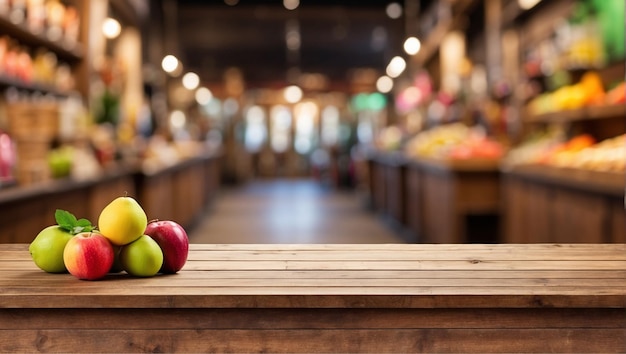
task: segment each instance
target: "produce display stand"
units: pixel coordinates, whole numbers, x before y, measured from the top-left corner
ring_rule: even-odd
[[[622,172],[607,172],[568,168],[553,167],[544,165],[526,165],[504,170],[502,174],[503,186],[503,205],[505,217],[504,226],[504,242],[516,243],[557,242],[575,243],[579,242],[590,243],[626,243],[626,212],[624,208],[624,193],[626,189],[626,175]]]
[[[405,182],[406,178],[406,169],[408,161],[403,153],[399,152],[378,152],[372,156],[374,167],[375,189],[374,188],[375,204],[379,210],[389,217],[394,222],[400,225],[406,224],[407,220],[405,213],[405,205],[408,201],[407,200],[406,186]]]
[[[207,153],[155,171],[145,171],[135,166],[122,166],[104,171],[102,175],[85,180],[63,179],[26,186],[17,186],[0,190],[0,243],[30,243],[42,229],[55,223],[54,215],[56,208],[73,212],[77,217],[86,218],[95,223],[103,207],[116,197],[127,194],[136,198],[144,208],[150,219],[175,220],[186,227],[190,226],[208,204],[218,187],[220,168],[219,163],[220,155],[216,153]]]
[[[30,258],[26,244],[2,244],[0,250],[0,352],[362,352],[578,352],[601,353],[622,352],[626,341],[626,244],[410,245],[237,245],[191,244],[188,263],[178,274],[134,279],[124,273],[112,274],[99,281],[81,281],[68,274],[48,274],[38,269]]]
[[[409,165],[409,179],[417,179],[408,183],[410,189],[407,199],[407,212],[409,220],[413,219],[413,227],[420,236],[421,242],[428,243],[463,243],[493,241],[498,230],[477,229],[473,230],[468,223],[468,217],[476,215],[493,217],[486,223],[489,228],[497,228],[500,208],[499,160],[483,159],[451,160],[421,158],[412,159]]]

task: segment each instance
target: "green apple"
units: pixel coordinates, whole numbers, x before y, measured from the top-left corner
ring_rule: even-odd
[[[156,275],[159,271],[163,263],[163,253],[157,242],[147,235],[142,235],[136,240],[122,247],[119,257],[120,262],[124,270],[130,275],[142,277],[148,277]]]
[[[63,258],[64,248],[73,235],[69,232],[57,225],[45,227],[29,245],[29,251],[34,262],[39,268],[47,272],[54,273],[62,273],[67,271]]]

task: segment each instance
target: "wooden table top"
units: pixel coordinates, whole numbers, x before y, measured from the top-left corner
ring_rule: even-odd
[[[178,274],[141,278],[130,277],[125,273],[113,274],[100,281],[81,281],[68,274],[48,274],[38,269],[30,258],[27,244],[0,244],[0,308],[211,308],[444,308],[539,308],[543,307],[598,308],[626,308],[626,244],[503,244],[499,245],[369,244],[321,244],[305,245],[271,244],[191,244],[188,263]]]

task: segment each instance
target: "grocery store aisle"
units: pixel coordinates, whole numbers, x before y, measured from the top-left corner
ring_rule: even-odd
[[[291,180],[283,179],[251,182],[239,188],[222,190],[214,200],[212,208],[190,233],[190,242],[195,243],[403,243],[404,241],[374,215],[365,209],[353,193],[326,190],[313,180]]]

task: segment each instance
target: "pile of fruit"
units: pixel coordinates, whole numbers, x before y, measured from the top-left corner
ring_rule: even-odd
[[[626,100],[626,83],[622,82],[610,89],[606,90],[599,75],[594,72],[588,72],[584,74],[579,82],[571,85],[565,85],[551,92],[547,92],[539,95],[530,101],[528,108],[530,114],[537,115],[575,109],[580,109],[585,107],[623,104]]]
[[[540,137],[534,138],[511,150],[505,159],[505,166],[511,166],[529,164],[536,164],[601,171],[626,172],[626,134],[615,137],[598,142],[591,136],[587,134],[577,135],[568,140],[563,139],[561,135],[555,134],[546,134]]]
[[[502,144],[486,136],[484,132],[478,128],[472,128],[460,123],[453,123],[455,124],[442,125],[423,132],[415,136],[407,143],[405,153],[411,157],[421,157],[460,160],[471,159],[500,159],[506,150]]]
[[[626,133],[619,136],[601,141],[597,143],[591,138],[586,138],[587,141],[579,142],[577,146],[573,144],[577,141],[573,139],[568,142],[564,148],[553,151],[547,156],[546,163],[556,166],[600,171],[615,172],[622,172],[626,171]],[[585,135],[578,137],[579,140],[585,138]]]
[[[183,227],[173,221],[148,221],[145,211],[136,200],[127,195],[113,200],[100,212],[97,229],[86,219],[78,219],[71,213],[60,209],[55,212],[56,225],[49,226],[42,230],[29,245],[29,251],[35,264],[41,269],[50,273],[63,273],[68,272],[79,279],[90,280],[100,279],[111,273],[125,272],[133,276],[142,277],[149,277],[159,274],[172,274],[178,272],[187,261],[189,244],[187,235]]]

